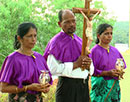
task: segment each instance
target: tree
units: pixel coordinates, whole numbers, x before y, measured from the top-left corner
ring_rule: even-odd
[[[121,22],[116,22],[114,26],[113,38],[116,39],[112,42],[117,43],[121,43],[128,44],[129,40],[128,42],[129,38],[129,22],[127,21],[119,21]]]
[[[8,0],[1,0],[0,3],[0,19],[1,17],[0,24],[0,37],[1,41],[0,48],[0,66],[2,63],[4,58],[9,54],[14,51],[13,46],[14,39],[14,35],[16,34],[17,27],[20,23],[28,21],[36,23],[34,22],[38,21],[43,21],[38,17],[36,15],[37,11],[36,7],[40,6],[41,8],[40,4],[41,5],[39,1],[36,2],[36,4],[33,4],[31,0],[10,0],[12,1]]]
[[[59,10],[64,9],[70,9],[73,7],[84,7],[84,0],[34,0],[0,0],[0,19],[1,17],[0,24],[0,38],[1,42],[0,47],[0,66],[2,65],[3,61],[7,55],[13,52],[14,50],[13,48],[14,36],[16,33],[17,27],[20,23],[25,22],[30,22],[35,23],[38,29],[38,35],[37,44],[35,48],[33,49],[35,50],[42,54],[43,54],[45,47],[49,40],[57,33],[61,30],[57,23],[58,21],[58,16],[57,18],[58,12]],[[96,31],[95,31],[97,27],[100,23],[108,22],[113,25],[115,21],[115,19],[114,17],[110,18],[107,17],[108,13],[107,14],[106,9],[101,1],[96,0],[92,5],[94,8],[98,8],[101,9],[102,7],[102,12],[94,21],[93,31],[94,33],[94,40],[96,37]],[[77,27],[76,34],[77,34],[81,37],[82,37],[83,25],[83,16],[78,14],[76,14],[77,22]],[[94,43],[94,41],[92,45],[93,47]]]

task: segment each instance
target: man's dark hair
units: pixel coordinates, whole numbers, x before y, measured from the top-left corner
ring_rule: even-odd
[[[59,21],[60,21],[61,23],[62,19],[63,10],[60,10],[58,14]]]
[[[65,10],[60,10],[58,14],[59,21],[62,22],[62,16]],[[73,10],[71,9],[67,9],[71,11]]]

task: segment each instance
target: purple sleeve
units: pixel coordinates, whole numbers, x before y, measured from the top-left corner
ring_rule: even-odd
[[[96,49],[92,49],[91,54],[89,55],[93,62],[94,68],[94,75],[96,75],[101,74],[103,70],[102,69],[100,66],[101,64],[100,58],[101,60],[101,54],[100,56],[101,52],[99,50],[97,51]]]
[[[0,82],[6,82],[11,84],[11,80],[13,76],[13,65],[14,65],[12,60],[10,59],[12,58],[7,57],[6,58],[2,66],[0,74]]]
[[[123,60],[125,67],[124,66],[125,70],[127,66],[126,67],[126,63],[122,55],[121,54],[120,52],[120,56]]]

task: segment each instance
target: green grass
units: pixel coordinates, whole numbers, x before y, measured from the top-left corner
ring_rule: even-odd
[[[2,94],[0,91],[0,102],[8,102],[7,98],[8,100],[8,94],[6,93]]]
[[[120,82],[121,90],[121,102],[129,102],[130,100],[130,94],[129,96],[130,92],[130,53],[129,55],[123,54],[123,56],[126,62],[127,68],[125,69],[124,80],[123,78]]]

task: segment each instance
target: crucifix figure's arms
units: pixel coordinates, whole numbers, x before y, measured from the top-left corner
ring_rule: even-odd
[[[81,13],[84,17],[85,19],[86,17],[86,19],[87,23],[86,21],[87,27],[90,23],[90,22],[88,18],[80,8],[78,8]]]
[[[85,17],[87,21],[89,21],[88,17],[84,14],[82,10],[80,10],[80,11],[84,17]]]
[[[101,12],[99,11],[91,18],[93,19]]]

